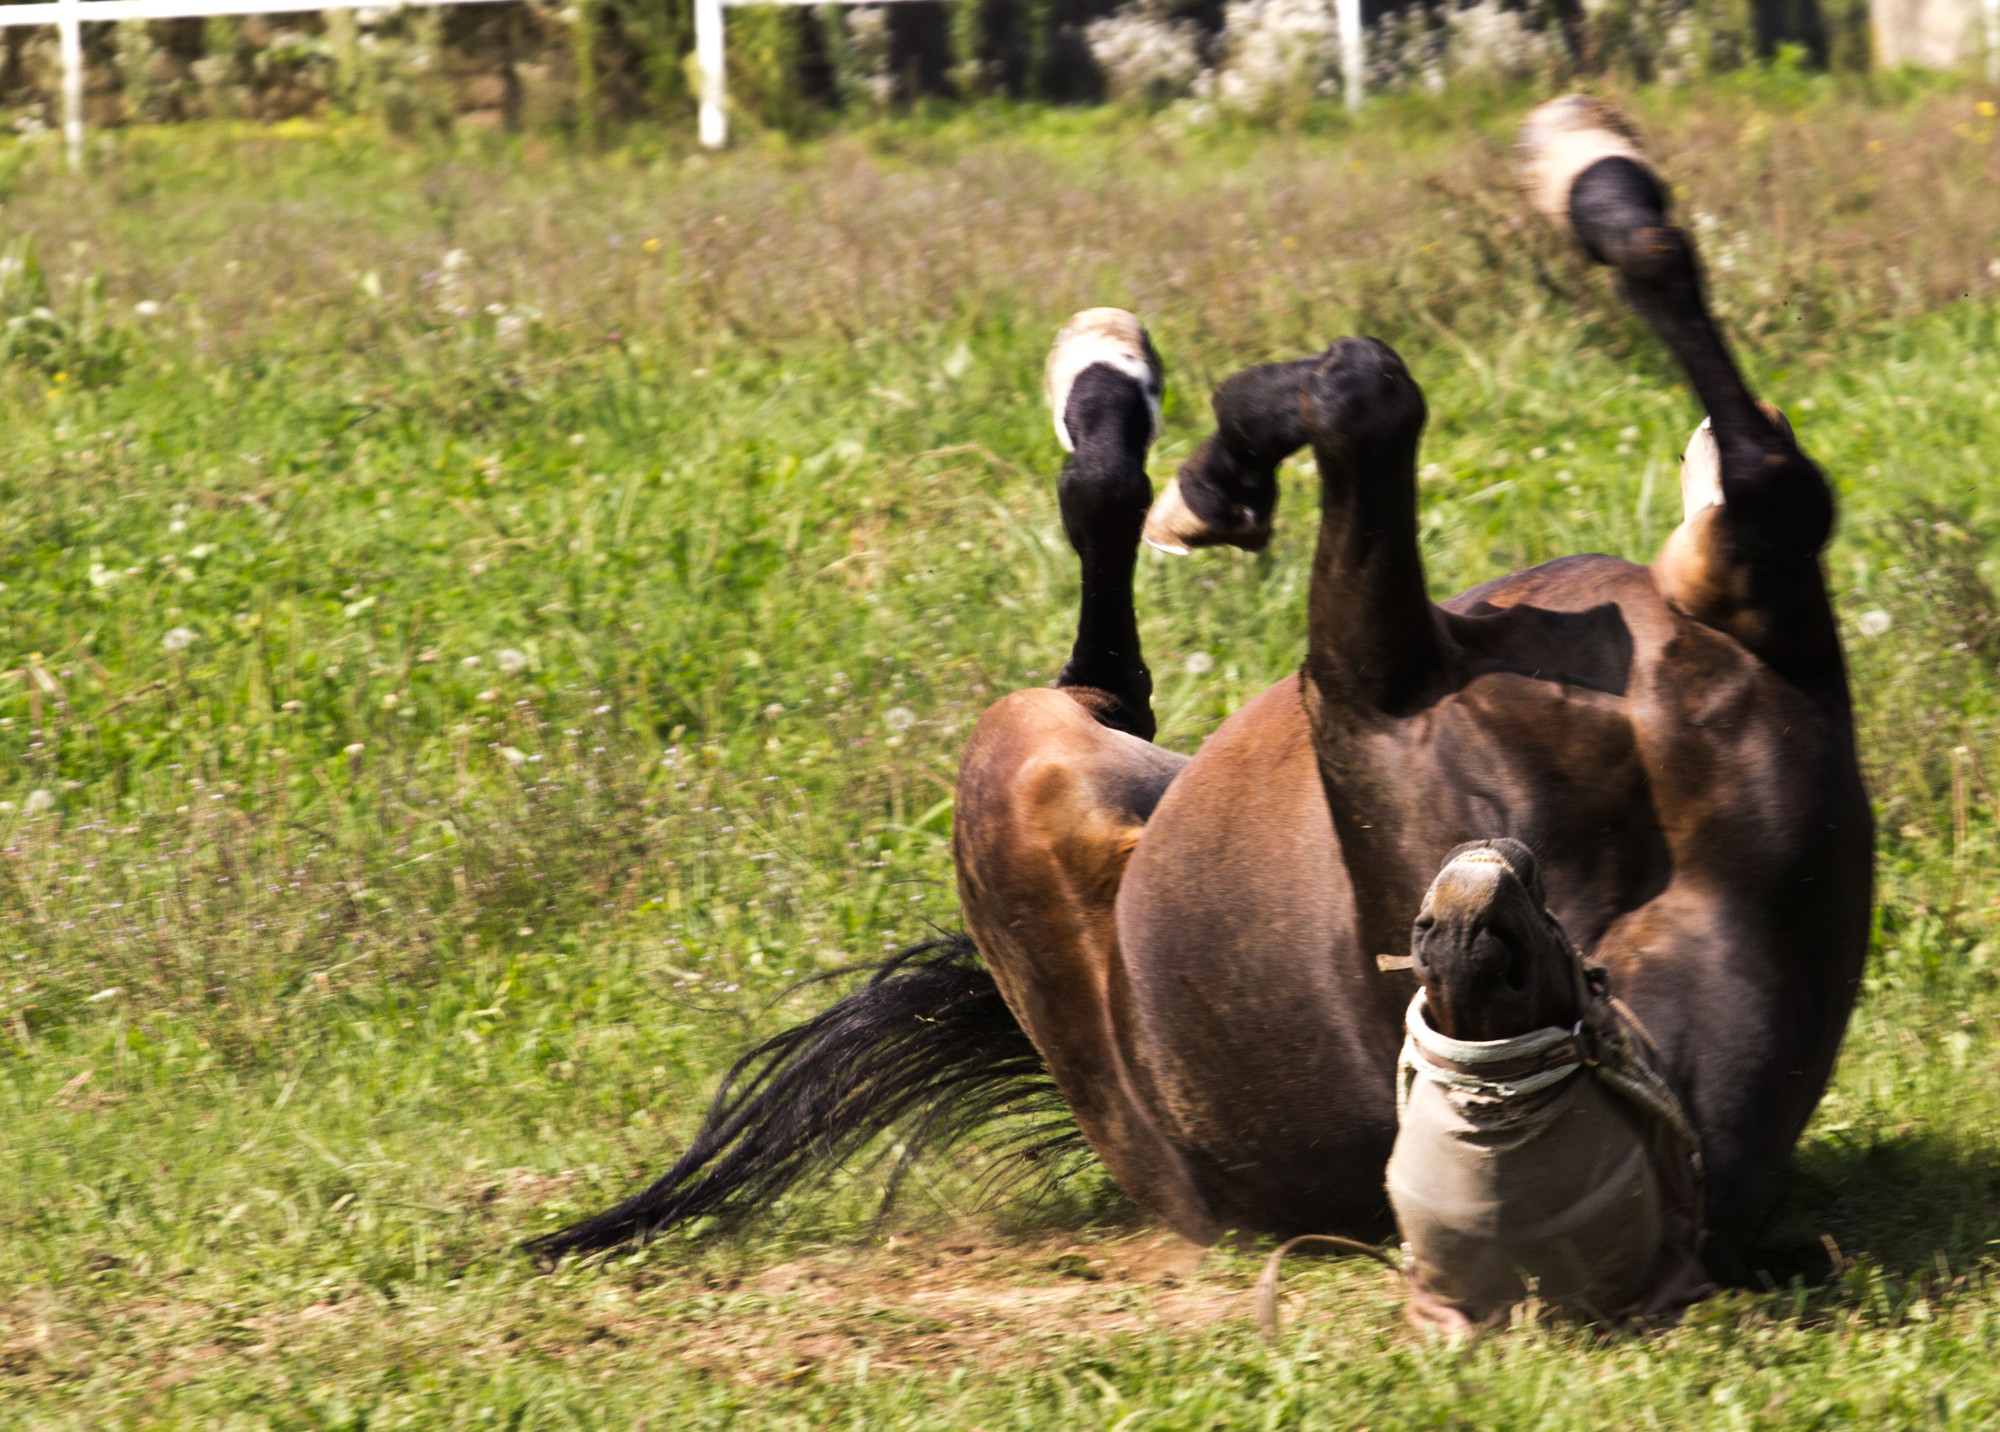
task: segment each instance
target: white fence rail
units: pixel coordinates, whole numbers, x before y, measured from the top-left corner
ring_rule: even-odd
[[[312,12],[368,8],[435,7],[447,4],[504,3],[500,0],[369,0],[50,0],[46,3],[0,4],[0,27],[55,25],[59,29],[62,72],[62,122],[70,168],[81,169],[84,155],[84,63],[81,28],[84,23]]]
[[[450,4],[502,3],[506,0],[392,0],[388,7],[379,0],[44,0],[40,3],[0,4],[0,27],[54,25],[59,29],[62,72],[62,124],[70,168],[81,169],[84,156],[84,63],[81,29],[84,23],[312,12],[368,8],[435,7]],[[761,4],[819,5],[827,0],[695,0],[696,58],[703,77],[699,105],[699,140],[708,149],[726,146],[728,134],[724,8],[730,5]],[[1365,58],[1360,0],[1337,0],[1337,16],[1346,103],[1358,109],[1363,97]],[[894,3],[890,0],[833,0],[837,3]]]

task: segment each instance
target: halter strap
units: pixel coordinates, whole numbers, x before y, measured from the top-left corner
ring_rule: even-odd
[[[1504,1100],[1523,1097],[1557,1085],[1583,1068],[1585,1057],[1580,1025],[1569,1029],[1551,1026],[1506,1039],[1487,1041],[1464,1041],[1442,1034],[1430,1025],[1426,1015],[1426,992],[1419,988],[1405,1013],[1406,1038],[1401,1063],[1404,1074],[1398,1085],[1399,1116],[1412,1078],[1421,1077],[1446,1088]]]

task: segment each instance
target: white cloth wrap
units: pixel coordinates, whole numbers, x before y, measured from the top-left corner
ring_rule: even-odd
[[[1580,1057],[1511,1080],[1481,1078],[1479,1065],[1519,1064],[1578,1037],[1578,1031],[1551,1029],[1485,1045],[1449,1040],[1429,1027],[1420,990],[1406,1015],[1406,1039],[1398,1070],[1399,1131],[1387,1172],[1388,1193],[1404,1241],[1409,1274],[1427,1294],[1482,1322],[1528,1297],[1587,1316],[1613,1318],[1644,1301],[1660,1277],[1663,1224],[1660,1181],[1653,1165],[1646,1122],[1631,1102],[1594,1077]],[[1444,1068],[1427,1054],[1462,1067]]]

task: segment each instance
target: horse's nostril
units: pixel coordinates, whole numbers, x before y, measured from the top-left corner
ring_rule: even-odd
[[[1503,959],[1499,973],[1500,983],[1508,992],[1517,996],[1525,996],[1530,992],[1533,981],[1533,965],[1527,954],[1515,939],[1505,930],[1490,925],[1483,934],[1498,947]]]

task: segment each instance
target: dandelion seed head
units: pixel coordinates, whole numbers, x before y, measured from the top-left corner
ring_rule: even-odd
[[[1888,631],[1892,625],[1892,619],[1889,613],[1881,609],[1874,609],[1860,615],[1856,623],[1857,629],[1861,635],[1871,638],[1878,637]]]
[[[504,648],[495,653],[496,664],[504,674],[517,674],[528,665],[528,657],[518,649]]]
[[[179,652],[191,646],[198,639],[198,633],[189,627],[176,626],[163,635],[161,643],[164,649],[170,652]]]
[[[1200,676],[1212,671],[1214,664],[1212,656],[1208,652],[1198,651],[1189,655],[1183,662],[1183,671],[1190,676]]]
[[[914,713],[909,708],[900,706],[890,709],[884,716],[885,723],[891,730],[899,733],[907,730],[914,724],[915,718]]]

